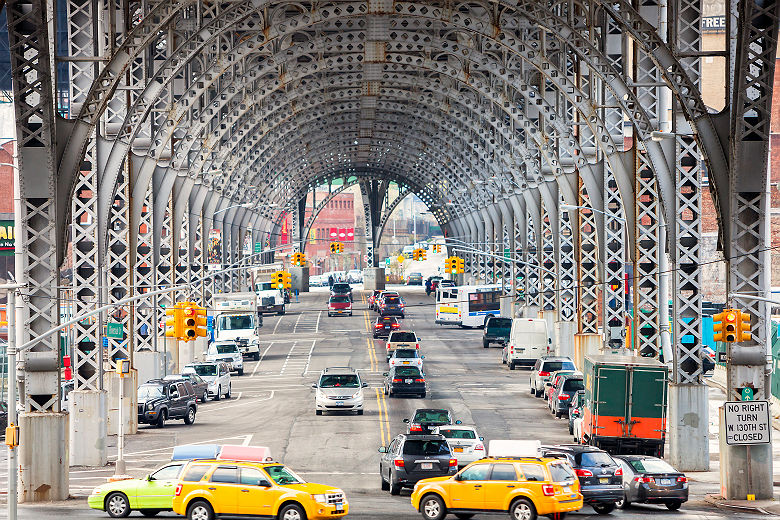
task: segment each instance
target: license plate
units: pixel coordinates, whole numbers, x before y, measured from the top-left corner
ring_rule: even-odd
[[[404,365],[408,365],[411,363],[407,361],[403,361],[402,364]]]
[[[609,484],[610,479],[608,478],[600,478],[599,481],[602,484]]]
[[[523,352],[525,351],[525,348],[519,348],[515,350],[517,350],[517,351],[522,353]]]
[[[335,405],[336,404],[338,406],[343,406],[344,404],[344,402],[342,401],[336,401]]]
[[[571,487],[569,486],[564,486],[563,488],[563,492],[566,493],[571,493]]]
[[[456,447],[455,449],[454,447],[454,452],[461,453],[463,452],[463,448],[461,447]]]
[[[658,479],[658,481],[659,485],[666,486],[670,486],[672,483],[670,479]]]
[[[414,381],[411,379],[405,379],[404,382],[408,384],[410,384]]]
[[[429,470],[433,469],[433,464],[431,463],[421,463],[421,469],[425,470]]]

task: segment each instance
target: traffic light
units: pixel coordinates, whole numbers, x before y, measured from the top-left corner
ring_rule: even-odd
[[[740,311],[733,309],[724,309],[724,311],[713,316],[713,322],[714,340],[729,343],[737,342],[737,325]]]
[[[306,257],[305,253],[297,252],[292,255],[291,260],[292,264],[297,266],[304,267],[306,263]]]
[[[330,245],[330,250],[332,254],[334,254],[338,252],[338,243],[334,242],[331,242]]]
[[[183,331],[183,322],[182,309],[181,305],[178,303],[171,308],[167,308],[165,311],[166,316],[171,316],[170,318],[166,318],[165,325],[166,325],[166,329],[165,333],[166,337],[170,337],[181,338]]]
[[[741,311],[737,311],[738,314],[737,325],[738,332],[737,337],[737,341],[741,342],[745,341],[749,341],[752,339],[751,326],[750,324],[751,318],[750,314]]]
[[[280,273],[282,275],[281,278],[282,283],[283,287],[287,289],[291,288],[291,274],[288,272],[284,271]]]
[[[184,341],[191,341],[195,340],[197,336],[196,319],[196,314],[194,306],[191,302],[184,302],[182,311],[183,317],[183,335],[179,338]]]
[[[424,260],[423,261],[427,259],[427,252],[425,249],[421,249],[420,252],[420,260]]]
[[[454,264],[454,259],[453,257],[449,257],[445,259],[444,266],[444,271],[449,274],[453,272],[456,268]]]
[[[197,337],[207,337],[209,333],[208,328],[207,311],[205,308],[195,305],[194,309],[195,311],[195,331]]]
[[[279,289],[283,288],[284,284],[284,276],[283,271],[278,271],[273,274],[272,279],[272,284],[274,288],[279,288]]]
[[[338,251],[339,253],[343,253],[344,251],[344,244],[340,242],[338,244]]]
[[[457,274],[461,274],[465,272],[465,266],[463,258],[455,257],[456,261],[455,265],[456,267],[456,272]]]

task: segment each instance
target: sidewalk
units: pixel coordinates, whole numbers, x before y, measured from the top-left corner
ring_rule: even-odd
[[[732,500],[727,501],[721,497],[720,483],[719,422],[718,410],[725,400],[725,370],[715,369],[712,377],[705,380],[709,388],[709,436],[710,470],[705,472],[685,472],[691,483],[691,500],[702,499],[709,504],[725,510],[730,510],[734,512],[750,512],[771,515],[780,515],[780,445],[779,434],[774,434],[772,439],[773,459],[776,463],[773,467],[773,480],[775,487],[775,500],[760,501]],[[773,422],[774,429],[780,430],[780,421],[776,417]]]

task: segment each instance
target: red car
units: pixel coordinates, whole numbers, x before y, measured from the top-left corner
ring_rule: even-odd
[[[328,303],[328,316],[341,315],[347,315],[352,316],[352,303],[348,294],[338,294],[330,297]]]

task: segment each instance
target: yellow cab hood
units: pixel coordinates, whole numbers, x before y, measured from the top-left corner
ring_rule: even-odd
[[[311,494],[315,494],[334,493],[342,492],[344,491],[335,486],[313,483],[307,483],[303,484],[291,484],[280,486]]]
[[[451,480],[452,476],[443,476],[441,477],[435,477],[424,479],[423,479],[417,482],[421,485],[423,484],[434,483],[439,483]]]

